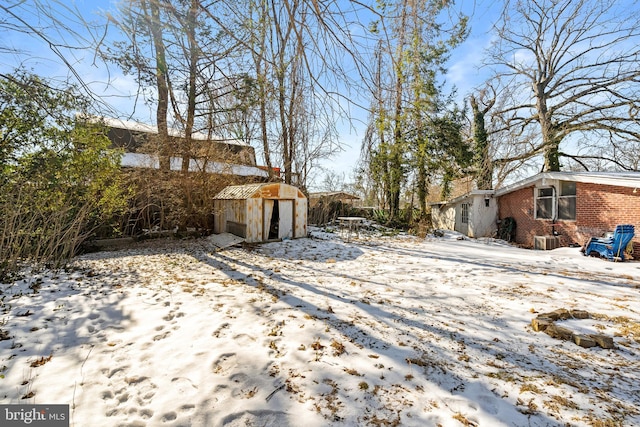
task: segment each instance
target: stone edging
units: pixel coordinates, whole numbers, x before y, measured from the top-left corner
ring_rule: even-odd
[[[552,312],[540,314],[530,322],[534,331],[539,332],[544,332],[548,335],[554,338],[566,341],[572,341],[576,344],[582,347],[587,348],[598,346],[605,349],[611,349],[615,348],[613,338],[602,334],[576,334],[568,328],[556,325],[555,321],[571,319],[587,319],[591,317],[587,311],[583,310],[575,310],[559,309]]]

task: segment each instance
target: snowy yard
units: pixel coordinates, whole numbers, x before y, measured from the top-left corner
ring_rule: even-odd
[[[379,236],[345,242],[338,235],[313,231],[315,237],[214,252],[207,239],[142,243],[132,249],[79,256],[66,271],[46,272],[1,287],[0,348],[0,403],[70,404],[72,426],[444,426],[640,426],[640,262],[616,263],[582,256],[578,249],[564,248],[546,252],[519,249],[494,240],[458,240],[451,234],[442,237]],[[615,349],[583,348],[532,330],[530,321],[539,314],[562,308],[588,310],[592,318],[561,322],[577,332],[602,333],[615,338]]]

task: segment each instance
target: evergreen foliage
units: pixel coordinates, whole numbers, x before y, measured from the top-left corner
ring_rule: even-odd
[[[396,221],[400,215],[400,201],[402,193],[411,192],[411,208],[416,193],[421,218],[428,213],[426,202],[429,186],[435,178],[443,178],[445,191],[464,168],[468,167],[473,157],[467,142],[462,136],[464,114],[449,97],[444,95],[440,76],[445,73],[444,66],[451,50],[467,37],[467,17],[461,16],[448,27],[440,22],[444,11],[448,11],[447,3],[438,1],[416,2],[399,1],[380,5],[382,22],[372,27],[377,31],[379,26],[390,25],[393,36],[388,43],[379,42],[377,57],[377,68],[374,73],[372,111],[369,128],[363,147],[369,174],[375,181],[383,196],[383,206],[389,209],[389,223]],[[382,60],[385,55],[389,55],[389,60]]]
[[[110,218],[112,214],[121,208],[124,201],[119,181],[119,153],[109,149],[109,142],[104,128],[83,118],[90,104],[72,86],[56,90],[46,80],[21,70],[10,76],[0,75],[0,194],[0,280],[18,269],[23,260],[59,265],[76,253],[80,245],[91,233],[93,228]]]

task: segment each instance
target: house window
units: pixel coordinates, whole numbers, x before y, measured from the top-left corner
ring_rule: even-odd
[[[563,220],[576,220],[576,183],[568,181],[560,181],[560,193],[558,197],[558,219]]]
[[[576,220],[576,183],[568,181],[560,181],[557,193],[554,187],[535,188],[535,218],[540,219],[555,220],[553,219],[564,220]]]
[[[469,204],[467,203],[463,203],[461,206],[461,223],[466,224],[468,224],[469,220]]]
[[[536,219],[553,219],[553,209],[554,189],[551,187],[544,188],[536,188],[536,197],[535,201],[536,207]]]

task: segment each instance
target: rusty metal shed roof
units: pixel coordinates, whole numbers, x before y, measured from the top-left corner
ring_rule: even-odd
[[[289,199],[306,199],[306,196],[302,193],[300,189],[290,185],[278,182],[271,182],[267,183],[258,183],[232,186],[228,186],[215,196],[213,200],[239,200],[251,198],[260,198],[279,199],[282,197]]]
[[[213,198],[216,199],[231,200],[234,199],[244,199],[249,198],[259,191],[261,187],[269,184],[263,183],[253,183],[255,184],[237,185],[233,186],[229,186],[225,188]]]

